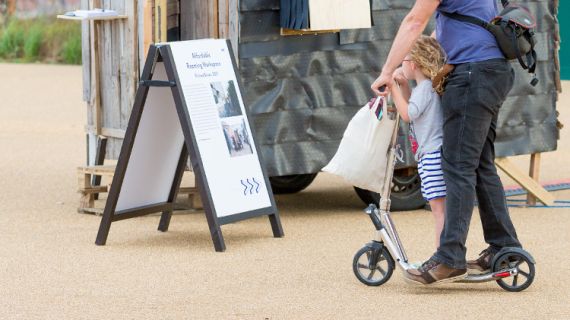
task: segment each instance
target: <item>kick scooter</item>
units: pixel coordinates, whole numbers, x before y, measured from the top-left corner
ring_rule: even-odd
[[[380,286],[389,280],[393,273],[396,262],[403,272],[413,267],[409,262],[403,246],[396,230],[395,225],[390,215],[390,199],[391,183],[396,160],[397,148],[396,144],[400,117],[395,111],[386,116],[396,117],[396,123],[391,139],[384,185],[381,194],[379,209],[375,204],[371,204],[365,209],[365,213],[369,215],[376,230],[373,240],[367,244],[356,253],[353,262],[353,270],[357,278],[363,283],[370,286]],[[535,275],[535,261],[531,255],[521,248],[505,247],[498,252],[491,261],[491,271],[481,274],[469,274],[464,278],[454,282],[461,283],[478,283],[490,281],[496,281],[500,287],[507,291],[518,292],[528,288],[533,282]]]

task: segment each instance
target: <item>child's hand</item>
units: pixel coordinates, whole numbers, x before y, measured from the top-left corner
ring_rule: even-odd
[[[408,79],[405,76],[402,67],[400,67],[394,71],[393,76],[394,81],[400,85],[407,84]]]

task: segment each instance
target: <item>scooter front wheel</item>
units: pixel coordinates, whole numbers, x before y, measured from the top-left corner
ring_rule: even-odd
[[[516,274],[512,276],[496,280],[499,286],[505,290],[511,292],[519,292],[524,290],[532,284],[535,276],[535,267],[533,259],[526,255],[516,251],[507,251],[496,258],[493,267],[493,271],[496,272],[501,270],[516,269]]]
[[[380,286],[389,280],[393,273],[395,267],[395,263],[385,246],[380,245],[377,249],[372,246],[366,245],[355,254],[353,261],[353,270],[358,280],[369,286]]]

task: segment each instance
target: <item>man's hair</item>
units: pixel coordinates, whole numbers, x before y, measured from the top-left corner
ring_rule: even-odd
[[[410,54],[410,58],[418,67],[422,73],[432,81],[442,69],[445,64],[446,58],[445,52],[437,40],[429,36],[421,35],[412,47]],[[434,89],[439,93],[443,93],[443,86],[440,85]]]

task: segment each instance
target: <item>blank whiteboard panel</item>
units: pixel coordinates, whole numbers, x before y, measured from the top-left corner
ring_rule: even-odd
[[[184,142],[184,138],[180,122],[178,117],[172,92],[170,87],[150,87],[126,171],[116,208],[117,211],[165,202],[167,202]],[[163,62],[157,62],[152,79],[157,80],[168,80]]]

